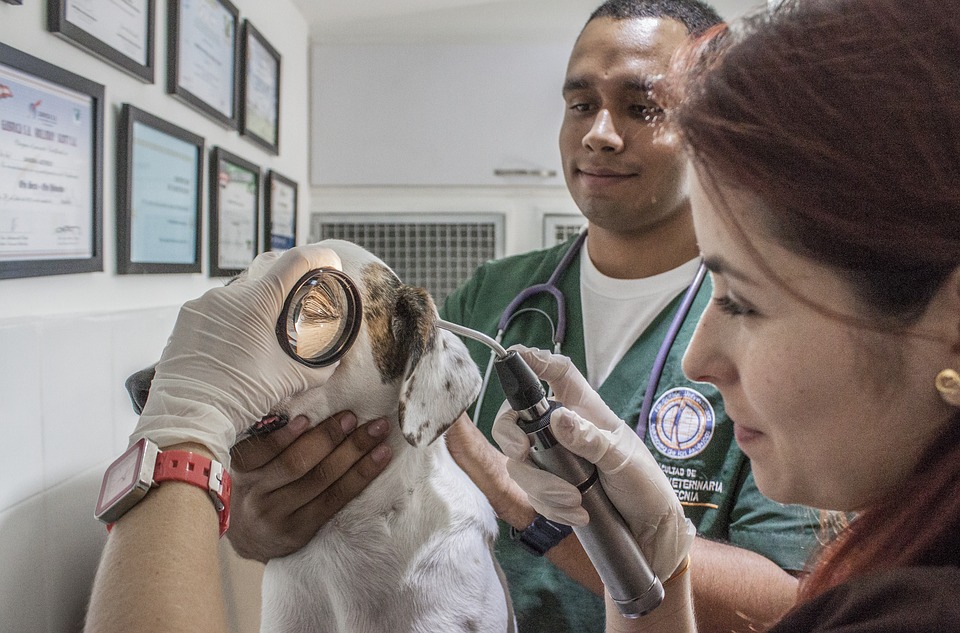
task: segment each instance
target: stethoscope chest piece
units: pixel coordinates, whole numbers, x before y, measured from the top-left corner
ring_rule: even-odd
[[[360,293],[353,281],[341,271],[331,268],[321,268],[309,272],[298,281],[287,296],[276,326],[277,337],[281,347],[286,353],[299,362],[312,367],[322,367],[338,361],[350,348],[358,335],[362,319],[362,305]]]

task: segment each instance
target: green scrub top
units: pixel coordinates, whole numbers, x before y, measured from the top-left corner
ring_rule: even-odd
[[[764,497],[756,488],[748,460],[736,444],[719,394],[710,384],[689,382],[683,375],[679,363],[695,329],[697,317],[705,308],[712,290],[709,278],[702,286],[672,348],[657,389],[644,441],[666,474],[699,535],[757,552],[788,570],[800,570],[817,545],[818,512],[809,508],[779,504]],[[584,589],[545,559],[533,556],[509,538],[509,526],[501,521],[496,553],[508,580],[520,631],[584,632],[604,630],[604,600]],[[444,319],[494,336],[503,310],[522,289],[547,280],[574,239],[558,246],[486,263],[461,288],[447,298],[440,312]],[[598,390],[607,405],[631,426],[636,426],[652,365],[682,297],[678,297],[654,319]],[[574,259],[558,285],[566,300],[566,336],[560,353],[570,357],[581,372],[586,373],[578,258]],[[553,349],[551,324],[542,314],[528,310],[512,319],[502,341],[505,348],[517,343],[544,349]],[[477,424],[489,440],[495,416],[505,397],[494,372],[490,379]],[[556,302],[543,292],[527,300],[521,308],[539,308],[556,321]],[[490,359],[490,350],[479,342],[464,340],[474,360],[483,372]]]

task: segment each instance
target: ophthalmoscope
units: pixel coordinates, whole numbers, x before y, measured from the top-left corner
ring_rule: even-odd
[[[527,435],[531,442],[530,456],[534,464],[576,486],[582,495],[582,506],[589,515],[588,525],[573,527],[574,531],[623,617],[635,618],[650,612],[660,604],[664,596],[662,584],[650,567],[622,517],[603,491],[596,465],[570,452],[555,439],[550,427],[550,416],[562,405],[549,399],[539,379],[514,350],[506,350],[493,338],[469,328],[438,319],[439,327],[487,345],[496,355],[494,365],[508,402],[519,415],[518,425]]]

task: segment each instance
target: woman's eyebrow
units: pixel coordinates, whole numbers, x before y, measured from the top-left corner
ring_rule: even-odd
[[[703,257],[704,266],[713,274],[718,275],[725,275],[749,285],[758,285],[750,276],[732,265],[720,256]]]

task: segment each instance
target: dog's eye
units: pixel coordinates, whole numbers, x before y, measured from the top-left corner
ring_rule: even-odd
[[[321,285],[315,287],[303,298],[299,312],[296,316],[297,344],[298,353],[307,357],[317,356],[322,354],[333,345],[336,338],[341,332],[339,325],[344,313],[343,296],[333,293],[329,287]]]
[[[342,272],[332,269],[318,269],[305,276],[289,294],[279,321],[277,330],[281,345],[287,353],[300,362],[313,366],[323,366],[334,362],[340,358],[352,344],[358,333],[362,316],[362,307],[359,292],[351,280]]]

